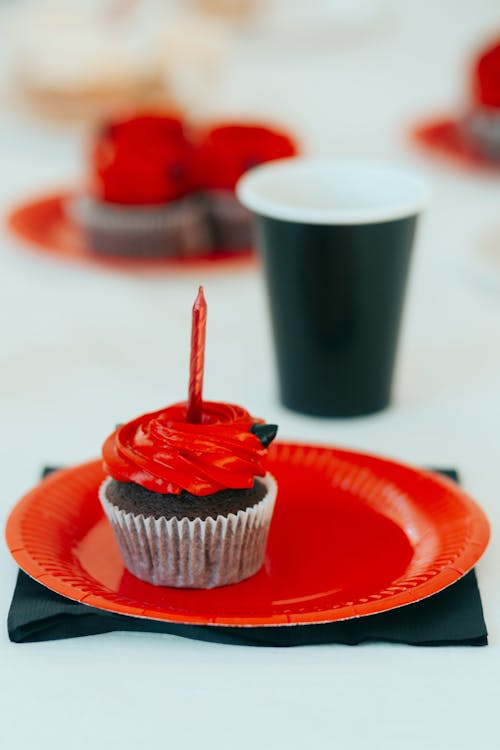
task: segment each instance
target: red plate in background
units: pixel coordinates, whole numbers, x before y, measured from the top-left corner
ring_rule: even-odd
[[[460,122],[456,119],[448,118],[441,118],[421,124],[414,129],[412,135],[414,141],[431,153],[456,163],[466,168],[495,171],[499,171],[500,165],[498,161],[490,160],[478,153],[464,137]]]
[[[258,574],[240,584],[209,590],[192,590],[157,587],[137,579],[124,569],[109,525],[98,500],[97,491],[103,476],[100,460],[54,473],[34,488],[15,507],[7,523],[7,543],[16,562],[30,576],[52,590],[67,597],[107,611],[170,622],[233,626],[262,626],[330,622],[377,613],[419,601],[449,586],[471,569],[483,553],[489,539],[489,526],[483,511],[454,483],[431,473],[372,456],[322,447],[277,443],[269,448],[269,467],[280,487],[270,534],[265,565]]]
[[[30,247],[52,257],[67,261],[76,261],[119,271],[171,270],[186,271],[203,269],[214,269],[251,265],[254,260],[254,250],[234,251],[218,251],[185,258],[177,257],[160,259],[154,258],[138,258],[134,259],[107,257],[93,253],[88,249],[83,233],[65,210],[65,204],[71,196],[71,192],[60,192],[55,194],[40,196],[22,203],[13,208],[7,216],[7,223],[11,231],[20,239],[28,243]]]

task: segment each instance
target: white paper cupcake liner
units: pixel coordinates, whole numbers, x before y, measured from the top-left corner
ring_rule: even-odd
[[[193,520],[137,515],[123,510],[109,502],[106,496],[106,489],[110,479],[105,480],[99,489],[99,497],[112,528],[125,566],[135,576],[154,585],[188,588],[201,588],[206,589],[236,583],[255,574],[263,564],[268,534],[277,492],[277,484],[269,473],[263,478],[259,478],[267,488],[266,496],[252,507],[214,519],[210,518]]]
[[[212,243],[206,208],[203,202],[193,195],[161,206],[124,206],[100,202],[88,196],[79,196],[68,200],[66,208],[69,216],[79,224],[86,233],[91,250],[100,254],[144,257],[189,256],[209,251]]]

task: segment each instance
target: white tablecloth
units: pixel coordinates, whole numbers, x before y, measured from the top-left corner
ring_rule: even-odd
[[[212,117],[229,113],[268,117],[294,126],[310,153],[398,159],[427,171],[433,183],[433,202],[421,224],[411,276],[392,409],[372,417],[346,421],[308,419],[282,409],[278,402],[263,286],[258,271],[132,276],[72,265],[31,253],[3,232],[0,249],[0,336],[2,485],[0,519],[3,524],[14,502],[36,481],[42,463],[75,464],[97,455],[103,439],[117,422],[184,397],[187,383],[190,311],[198,284],[203,282],[209,307],[205,397],[237,402],[280,426],[280,437],[367,450],[416,464],[458,467],[467,491],[484,506],[494,530],[500,521],[498,452],[500,423],[500,280],[493,267],[490,274],[479,262],[481,247],[499,232],[500,179],[496,176],[475,175],[431,160],[411,148],[405,136],[408,124],[429,113],[454,110],[465,95],[464,63],[470,51],[500,24],[496,2],[459,3],[447,0],[438,4],[411,2],[387,8],[367,25],[310,45],[282,48],[250,38],[236,52],[223,84],[206,109]],[[214,645],[162,635],[119,633],[73,640],[24,645],[10,645],[5,629],[0,637],[0,746],[13,748],[164,747],[302,748],[308,746],[348,748],[497,748],[500,667],[498,573],[500,554],[495,536],[477,569],[491,641],[487,648],[421,648],[380,644],[357,647],[319,646],[279,650]],[[42,125],[7,111],[0,123],[0,199],[2,209],[29,193],[74,182],[80,168],[80,133]],[[5,546],[0,548],[0,611],[5,619],[17,572]]]

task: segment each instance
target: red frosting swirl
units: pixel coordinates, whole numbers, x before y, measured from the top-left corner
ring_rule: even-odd
[[[183,490],[198,496],[210,494],[228,488],[247,488],[252,486],[256,475],[262,477],[265,473],[263,461],[267,451],[250,429],[253,424],[262,422],[237,405],[215,402],[203,402],[202,423],[190,423],[186,421],[187,403],[183,402],[155,412],[146,414],[117,428],[107,439],[103,446],[104,469],[112,478],[124,482],[134,482],[150,490],[164,494],[170,493],[178,494]]]

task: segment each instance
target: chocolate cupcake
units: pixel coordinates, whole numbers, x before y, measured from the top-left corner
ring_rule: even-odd
[[[179,119],[165,115],[145,113],[125,119],[111,121],[102,126],[93,142],[90,163],[90,186],[87,194],[69,202],[68,211],[85,232],[90,253],[130,258],[188,256],[207,252],[211,242],[205,204],[193,193],[191,184],[195,151],[186,135],[183,123]]]
[[[259,125],[226,123],[210,129],[204,133],[199,149],[197,168],[200,174],[200,186],[204,194],[215,249],[236,251],[251,249],[254,243],[251,213],[235,197],[235,186],[241,176],[250,168],[265,162],[297,154],[297,146],[287,134]]]
[[[103,448],[104,467],[108,476],[100,488],[100,500],[113,529],[125,566],[135,576],[156,585],[192,588],[209,588],[236,583],[256,573],[262,565],[277,489],[275,479],[264,469],[267,447],[275,436],[277,427],[253,418],[240,406],[215,402],[204,402],[201,422],[193,423],[187,421],[188,404],[184,402],[140,417],[118,428],[105,442]]]

